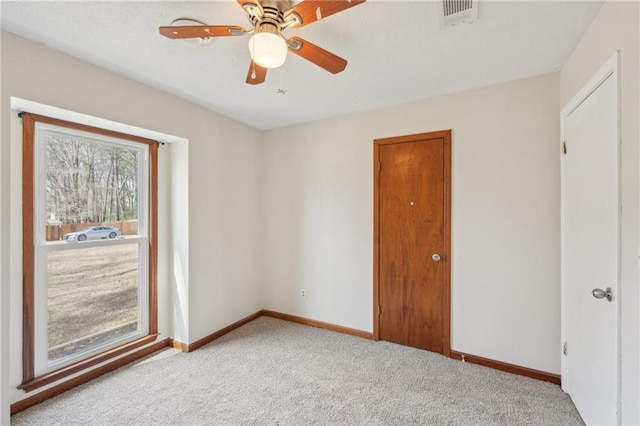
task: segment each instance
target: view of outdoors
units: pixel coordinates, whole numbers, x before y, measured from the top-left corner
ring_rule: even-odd
[[[137,168],[138,162],[136,150],[85,141],[67,136],[49,133],[46,143],[46,194],[47,218],[60,221],[64,224],[90,222],[110,222],[137,219]]]
[[[46,135],[46,199],[47,241],[64,240],[74,245],[73,249],[56,249],[53,245],[47,252],[47,291],[49,361],[51,361],[91,349],[137,330],[138,310],[138,243],[84,247],[83,241],[117,238],[122,235],[137,234],[138,196],[138,151],[131,148],[50,132]]]
[[[49,360],[54,360],[74,354],[107,342],[136,330],[138,317],[138,244],[125,244],[106,247],[96,247],[80,249],[50,251],[48,258],[48,316]]]

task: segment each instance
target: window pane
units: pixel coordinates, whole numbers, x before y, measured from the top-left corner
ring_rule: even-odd
[[[45,137],[46,153],[46,181],[45,185],[46,197],[46,241],[56,241],[66,239],[64,234],[70,234],[74,241],[80,231],[93,226],[107,226],[115,228],[117,236],[138,234],[138,150],[127,146],[120,146],[55,132],[47,132]],[[80,239],[101,239],[114,237],[113,233],[81,235]]]
[[[87,351],[134,333],[138,330],[138,244],[122,244],[69,250],[52,250],[48,252],[48,347],[50,361]]]

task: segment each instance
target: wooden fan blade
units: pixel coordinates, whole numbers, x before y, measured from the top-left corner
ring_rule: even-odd
[[[242,34],[246,32],[246,30],[239,26],[165,26],[159,28],[160,34],[169,38],[174,39],[202,38],[213,37],[233,36]]]
[[[289,48],[289,51],[305,59],[330,72],[336,74],[342,71],[346,68],[347,64],[346,60],[337,56],[332,53],[298,37],[293,37],[289,40],[293,45],[301,44],[298,49]]]
[[[246,83],[253,85],[261,84],[265,81],[267,69],[260,66],[251,61],[246,80]]]
[[[237,0],[237,2],[244,10],[245,5],[248,4],[255,4],[256,2],[249,0]]]
[[[297,14],[302,22],[294,28],[299,28],[312,23],[329,16],[363,3],[367,0],[305,0],[291,8],[285,12],[284,17],[286,22],[288,16],[293,13]]]

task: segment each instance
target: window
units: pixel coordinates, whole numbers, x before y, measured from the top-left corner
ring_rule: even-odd
[[[23,368],[23,389],[29,391],[153,341],[157,334],[156,274],[157,156],[157,142],[147,139],[31,114],[23,114],[23,271],[24,275]]]

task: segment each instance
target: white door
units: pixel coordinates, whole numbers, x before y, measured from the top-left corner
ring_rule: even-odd
[[[563,389],[569,394],[585,422],[589,425],[618,424],[619,348],[618,317],[619,245],[619,220],[620,214],[619,181],[618,93],[617,54],[603,68],[568,107],[563,110],[562,121],[566,153],[562,159],[563,248],[563,337],[566,353],[563,357]]]

